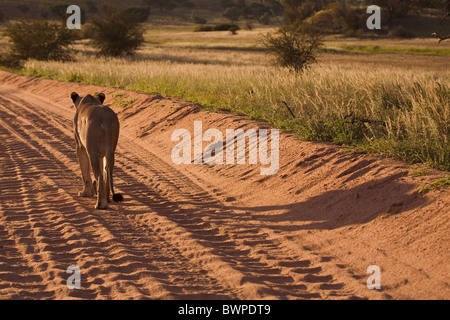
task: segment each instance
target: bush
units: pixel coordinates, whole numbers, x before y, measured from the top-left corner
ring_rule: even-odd
[[[11,51],[10,56],[20,60],[25,60],[30,58],[40,60],[69,60],[71,57],[67,47],[73,43],[75,34],[60,23],[45,20],[27,19],[23,19],[7,26],[5,33],[11,40]]]
[[[86,34],[92,41],[92,45],[99,50],[100,54],[107,56],[118,56],[123,54],[132,55],[138,50],[144,41],[143,30],[139,21],[139,17],[135,13],[110,9],[105,14],[105,18],[95,17],[87,28]]]
[[[229,31],[233,29],[236,31],[241,29],[240,28],[240,27],[234,24],[222,24],[213,27],[213,31]]]
[[[307,68],[311,64],[316,62],[316,55],[322,43],[319,33],[313,30],[298,31],[285,27],[280,27],[278,31],[274,34],[269,33],[264,37],[263,42],[264,46],[269,49],[269,52],[275,56],[275,61],[279,66],[286,67],[293,71],[298,72],[302,71]]]
[[[240,28],[240,27],[234,24],[222,24],[220,25],[213,26],[205,25],[201,25],[196,27],[194,31],[195,32],[201,32],[220,31],[226,31],[235,32],[241,29]]]
[[[18,56],[13,54],[13,53],[2,50],[0,52],[0,66],[1,66],[13,69],[21,69],[23,66],[23,60],[19,59],[19,57]]]
[[[231,27],[229,30],[232,35],[236,35],[238,30],[239,30],[239,27],[235,26],[236,27]]]

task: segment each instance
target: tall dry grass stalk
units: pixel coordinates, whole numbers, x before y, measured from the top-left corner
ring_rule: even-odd
[[[273,126],[294,131],[303,139],[328,141],[398,158],[409,161],[419,161],[441,169],[450,170],[450,76],[448,72],[409,71],[386,68],[339,66],[326,63],[314,66],[307,72],[298,74],[267,66],[265,58],[255,54],[251,64],[251,54],[243,55],[243,63],[231,61],[227,55],[210,54],[210,58],[217,63],[208,64],[198,60],[198,53],[194,50],[180,58],[161,53],[157,59],[90,58],[83,56],[76,62],[50,62],[28,61],[24,69],[24,74],[61,80],[103,85],[160,94],[197,102],[214,110],[224,109],[247,114],[250,118],[267,120]],[[286,106],[292,110],[293,117]]]

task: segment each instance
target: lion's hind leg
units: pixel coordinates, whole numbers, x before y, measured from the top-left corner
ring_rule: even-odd
[[[77,153],[82,174],[83,190],[79,192],[79,196],[86,197],[92,197],[95,193],[95,187],[92,182],[90,172],[90,164],[88,155],[85,148],[81,146],[77,146]]]
[[[104,176],[106,192],[105,195],[108,203],[111,202],[110,195],[111,192],[110,187],[110,183],[109,178],[110,180],[109,173],[109,169],[107,163],[107,157],[104,157],[103,160],[103,176]]]
[[[97,190],[97,202],[95,206],[96,209],[106,209],[108,206],[108,202],[106,196],[106,183],[103,172],[103,157],[97,156],[93,157],[91,157],[91,163],[92,169],[94,173],[94,177],[96,182]]]

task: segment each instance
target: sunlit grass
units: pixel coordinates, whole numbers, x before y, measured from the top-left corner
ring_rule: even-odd
[[[302,74],[295,74],[283,69],[270,67],[267,57],[264,53],[204,50],[173,48],[169,53],[162,48],[153,48],[149,51],[143,51],[138,58],[100,58],[81,56],[74,62],[50,62],[28,61],[23,71],[27,75],[46,77],[59,80],[101,85],[160,94],[197,102],[213,110],[229,110],[233,112],[247,114],[249,118],[267,120],[272,126],[296,132],[301,139],[328,141],[406,160],[426,163],[434,167],[450,170],[450,145],[449,141],[450,111],[450,76],[448,72],[441,73],[387,68],[352,68],[351,64],[344,66],[323,63]],[[286,105],[293,111],[295,118],[288,112]]]
[[[405,47],[387,47],[376,45],[346,45],[341,48],[345,51],[350,52],[375,53],[401,53],[414,54],[435,55],[450,55],[450,49],[427,48]]]
[[[74,61],[60,62],[29,60],[20,72],[26,75],[127,89],[174,97],[198,103],[213,111],[225,110],[246,115],[252,119],[263,119],[275,127],[295,132],[300,139],[327,141],[369,152],[414,162],[426,163],[430,167],[450,170],[450,83],[449,62],[446,56],[432,55],[443,49],[444,54],[450,50],[450,41],[439,46],[434,39],[392,40],[362,40],[331,37],[325,39],[325,49],[358,52],[338,55],[328,54],[319,57],[320,63],[303,73],[297,74],[272,66],[271,59],[265,52],[258,41],[262,35],[271,29],[241,30],[236,36],[226,32],[193,33],[184,26],[177,28],[148,30],[145,35],[147,42],[134,58],[106,58],[97,56],[87,41],[80,41],[73,48],[75,53]],[[124,107],[132,102],[125,97],[115,95],[113,102]],[[385,53],[376,52],[377,48],[390,48],[391,52]]]

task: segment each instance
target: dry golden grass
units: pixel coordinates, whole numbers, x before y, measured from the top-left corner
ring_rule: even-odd
[[[148,42],[135,58],[106,58],[96,57],[87,43],[80,43],[75,47],[78,52],[75,62],[52,62],[28,61],[23,71],[25,74],[62,80],[104,85],[161,94],[197,102],[214,110],[224,109],[246,114],[251,118],[267,120],[273,126],[294,131],[303,139],[331,141],[340,144],[354,146],[360,149],[396,157],[409,161],[423,162],[438,168],[450,170],[450,144],[449,140],[450,108],[450,62],[447,55],[411,54],[399,53],[401,48],[436,48],[436,41],[418,39],[405,41],[385,40],[371,44],[367,40],[360,45],[395,48],[394,53],[384,54],[358,53],[323,54],[319,57],[320,63],[304,73],[297,74],[271,66],[270,58],[260,50],[258,40],[264,30],[240,31],[235,37],[226,32],[198,33],[170,30],[163,33],[146,32]],[[327,40],[325,47],[329,49],[343,48],[352,44],[353,40],[332,38]],[[286,103],[295,114],[295,120],[288,111]]]

